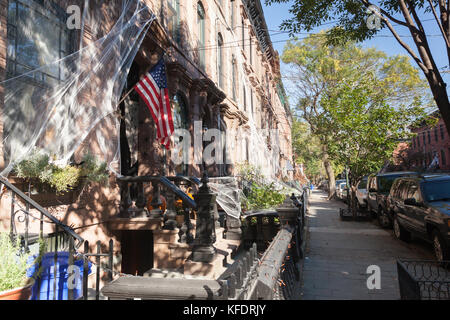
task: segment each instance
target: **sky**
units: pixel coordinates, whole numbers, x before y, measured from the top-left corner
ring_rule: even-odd
[[[280,26],[283,21],[291,17],[289,10],[292,3],[274,4],[270,6],[266,6],[263,0],[261,0],[267,25],[272,41],[274,49],[278,51],[281,57],[286,40],[290,39],[288,34],[284,32],[280,32]],[[443,70],[449,70],[449,62],[444,41],[441,35],[432,13],[423,13],[418,15],[420,16],[425,28],[427,35],[431,35],[428,38],[432,53],[439,68]],[[394,55],[401,54],[410,57],[406,50],[402,47],[387,28],[380,31],[375,38],[367,40],[360,44],[364,47],[373,47],[385,52],[389,55]],[[408,29],[404,27],[396,27],[397,32],[401,35],[410,36]],[[414,49],[416,47],[410,37],[402,37],[403,40]],[[322,27],[317,28],[310,32],[316,33],[333,25],[327,25]],[[441,73],[446,82],[450,81],[450,73]],[[281,63],[281,73],[287,70],[287,66]],[[289,83],[284,79],[284,84],[289,92]],[[410,60],[412,65],[418,68],[417,64],[411,59]],[[305,33],[297,36],[300,37],[306,37]],[[403,20],[401,16],[397,15],[396,18]],[[290,100],[291,105],[296,102]],[[419,74],[423,76],[421,69]],[[306,30],[302,31],[306,33]]]

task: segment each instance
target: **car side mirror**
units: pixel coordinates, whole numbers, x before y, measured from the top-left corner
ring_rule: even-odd
[[[370,188],[369,191],[371,193],[373,193],[377,191],[376,189],[372,188]]]
[[[406,205],[417,206],[419,205],[415,198],[408,198],[404,200],[404,204]]]

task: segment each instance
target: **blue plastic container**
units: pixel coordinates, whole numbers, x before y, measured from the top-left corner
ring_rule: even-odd
[[[54,260],[54,252],[44,254],[42,261],[42,272],[39,278],[35,282],[32,288],[31,300],[54,300],[54,295],[53,291],[54,287],[54,269],[55,265]],[[68,271],[67,273],[68,265],[69,252],[58,252],[56,267],[57,268],[56,281],[56,300],[68,300]],[[73,298],[77,299],[82,296],[83,261],[82,259],[74,261],[74,265],[79,268],[79,277],[76,281],[76,285],[73,291]],[[34,274],[39,267],[37,263],[33,264],[37,256],[35,255],[30,257],[28,262],[31,266],[27,271],[27,276],[30,277]],[[91,262],[89,262],[89,274],[91,273]]]

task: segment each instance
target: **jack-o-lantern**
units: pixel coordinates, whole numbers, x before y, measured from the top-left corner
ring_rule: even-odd
[[[178,209],[183,209],[183,203],[182,199],[177,199],[175,202],[175,207]],[[192,199],[193,199],[193,195],[191,193],[187,193],[188,196]]]
[[[163,213],[165,212],[167,207],[167,203],[165,197],[161,195],[160,194],[160,198],[161,206],[160,204],[159,208],[162,212]],[[154,209],[151,204],[152,200],[152,196],[149,196],[147,200],[147,208],[149,212]]]

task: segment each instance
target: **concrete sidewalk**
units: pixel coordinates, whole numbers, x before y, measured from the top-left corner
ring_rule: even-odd
[[[384,230],[378,227],[375,222],[341,221],[339,215],[339,209],[347,206],[342,202],[333,200],[328,202],[325,192],[318,190],[312,192],[310,199],[310,207],[307,219],[307,240],[303,271],[303,285],[301,291],[303,300],[355,299],[372,300],[385,300],[400,299],[397,275],[396,262],[397,258],[425,260],[434,260],[431,248],[428,244],[417,241],[408,244],[394,238],[391,230]],[[367,272],[367,268],[372,265],[380,266],[381,273],[381,289],[368,290],[367,285],[367,279],[371,276]]]

